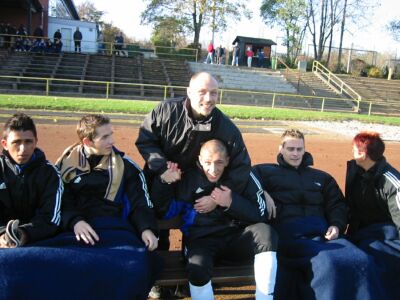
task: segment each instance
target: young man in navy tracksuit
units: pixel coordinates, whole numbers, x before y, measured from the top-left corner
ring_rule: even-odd
[[[181,181],[173,184],[166,183],[160,175],[154,178],[152,194],[157,212],[165,218],[171,218],[179,214],[183,217],[184,223],[181,229],[184,236],[184,253],[187,260],[187,269],[192,300],[205,300],[214,299],[211,281],[214,263],[220,259],[238,261],[245,261],[254,260],[254,267],[256,286],[256,299],[272,299],[275,284],[277,236],[274,230],[264,222],[267,218],[266,205],[263,191],[256,177],[250,172],[243,193],[237,193],[221,183],[226,175],[224,171],[229,163],[228,151],[225,145],[220,140],[209,140],[201,148],[197,166],[184,173]],[[206,199],[215,205],[211,208],[204,208],[199,204]]]

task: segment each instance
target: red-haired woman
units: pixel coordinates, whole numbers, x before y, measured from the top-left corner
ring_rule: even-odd
[[[400,271],[400,241],[399,237],[400,225],[400,173],[388,163],[383,155],[386,146],[377,132],[361,132],[353,138],[353,160],[349,161],[347,165],[346,184],[345,191],[350,210],[348,234],[353,242],[360,248],[374,257],[381,278],[385,289],[388,293],[388,299],[400,299],[400,287],[398,275]]]

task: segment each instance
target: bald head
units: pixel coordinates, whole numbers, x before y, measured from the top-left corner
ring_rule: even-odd
[[[193,116],[196,119],[209,116],[212,112],[215,107],[218,97],[218,83],[213,76],[208,73],[204,72],[200,72],[192,76],[189,85],[187,89],[187,94],[190,100],[191,107]]]

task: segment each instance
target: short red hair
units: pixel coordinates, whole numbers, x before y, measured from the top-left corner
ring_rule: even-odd
[[[378,132],[361,132],[360,133],[356,135],[353,139],[353,144],[357,147],[359,151],[362,151],[366,153],[371,160],[376,161],[380,160],[383,156],[383,154],[385,150],[385,145]]]

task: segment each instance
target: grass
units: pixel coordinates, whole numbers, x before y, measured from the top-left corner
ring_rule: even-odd
[[[65,111],[97,112],[110,113],[139,114],[145,114],[151,111],[157,105],[158,101],[126,100],[110,100],[90,98],[77,98],[65,97],[43,96],[21,95],[6,95],[0,94],[0,108],[19,109],[60,110]],[[272,108],[252,106],[226,105],[219,105],[220,109],[231,118],[244,119],[259,119],[282,120],[317,120],[334,121],[357,120],[363,122],[387,124],[396,125],[400,126],[400,118],[387,116],[371,116],[348,113],[324,112],[289,109]]]

